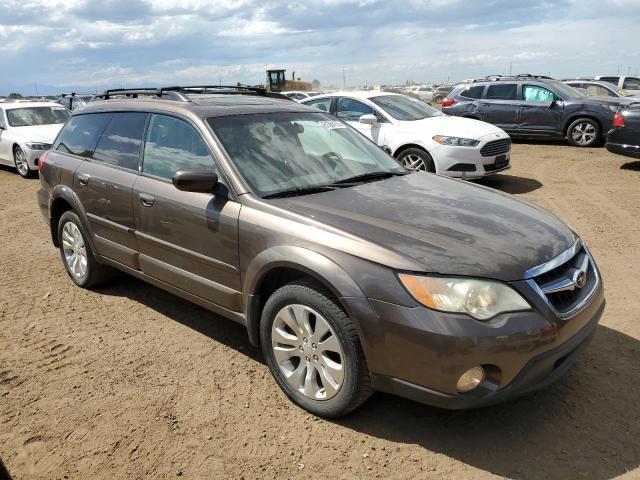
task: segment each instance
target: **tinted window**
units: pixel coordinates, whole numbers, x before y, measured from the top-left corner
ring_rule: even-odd
[[[43,106],[41,107],[31,107],[15,108],[7,110],[8,124],[15,127],[28,126],[58,124],[62,124],[66,122],[70,114],[63,106]]]
[[[166,179],[171,179],[177,171],[188,169],[215,169],[214,163],[210,155],[208,147],[199,134],[191,125],[184,121],[173,117],[154,114],[151,118],[148,129],[144,151],[143,172]]]
[[[319,109],[326,112],[329,112],[332,100],[331,96],[330,98],[319,99],[309,102],[305,102],[305,104]]]
[[[639,90],[640,88],[640,79],[631,77],[627,77],[624,82],[622,88],[624,89]]]
[[[79,115],[72,117],[63,129],[53,148],[59,151],[85,157],[91,157],[99,138],[110,119],[112,114],[93,114]]]
[[[336,113],[337,117],[347,121],[358,121],[360,117],[366,114],[375,114],[373,108],[357,100],[344,97],[339,97],[337,104]]]
[[[517,84],[498,84],[496,85],[490,85],[487,90],[486,99],[508,100],[515,100],[517,97]]]
[[[550,103],[555,100],[555,95],[550,91],[544,88],[539,86],[526,85],[522,87],[522,97],[525,102],[542,103]]]
[[[100,139],[93,155],[93,159],[113,165],[133,170],[138,170],[140,149],[148,114],[144,113],[115,113],[108,125],[105,129]]]
[[[479,86],[474,86],[465,88],[461,93],[460,91],[460,96],[467,98],[476,99],[477,99],[481,98],[485,87],[482,85],[477,85]]]

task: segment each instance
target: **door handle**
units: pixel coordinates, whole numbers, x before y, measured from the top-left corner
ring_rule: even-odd
[[[141,204],[145,207],[151,207],[154,205],[155,199],[153,196],[143,193],[139,193],[138,196]]]
[[[79,174],[78,177],[79,184],[82,186],[87,186],[89,182],[90,176],[87,174]]]

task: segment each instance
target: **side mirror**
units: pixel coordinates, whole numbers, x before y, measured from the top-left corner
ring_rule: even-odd
[[[378,123],[378,120],[376,116],[372,114],[364,114],[366,115],[362,115],[359,119],[359,123],[371,125]]]
[[[178,190],[190,192],[212,193],[218,182],[218,175],[212,170],[204,169],[192,170],[181,170],[175,173],[172,179],[172,183]]]

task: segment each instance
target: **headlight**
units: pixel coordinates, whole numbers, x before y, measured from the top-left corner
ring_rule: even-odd
[[[26,145],[29,149],[34,150],[47,150],[51,148],[51,144],[41,143],[26,143]]]
[[[443,145],[473,147],[477,146],[481,142],[478,140],[469,139],[465,138],[446,136],[437,135],[431,138],[435,141]]]
[[[526,310],[531,310],[530,305],[513,289],[507,285],[499,282],[473,279],[449,277],[419,276],[400,273],[399,277],[402,283],[416,300],[428,307],[440,311],[456,313],[465,313],[478,320],[487,320],[501,313]]]

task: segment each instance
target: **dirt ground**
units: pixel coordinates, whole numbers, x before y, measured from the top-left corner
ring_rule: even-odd
[[[68,279],[35,203],[36,180],[24,181],[7,168],[0,171],[0,474],[16,479],[245,478],[359,479],[363,478],[426,479],[454,478],[477,479],[508,477],[519,480],[640,478],[640,211],[640,162],[609,154],[604,148],[580,149],[560,144],[515,144],[512,170],[481,182],[549,208],[582,235],[597,260],[606,284],[608,305],[593,344],[568,374],[548,389],[505,405],[464,412],[445,411],[378,393],[352,415],[334,422],[317,419],[292,405],[276,387],[259,352],[250,346],[243,328],[138,280],[123,276],[96,292],[79,289]]]

